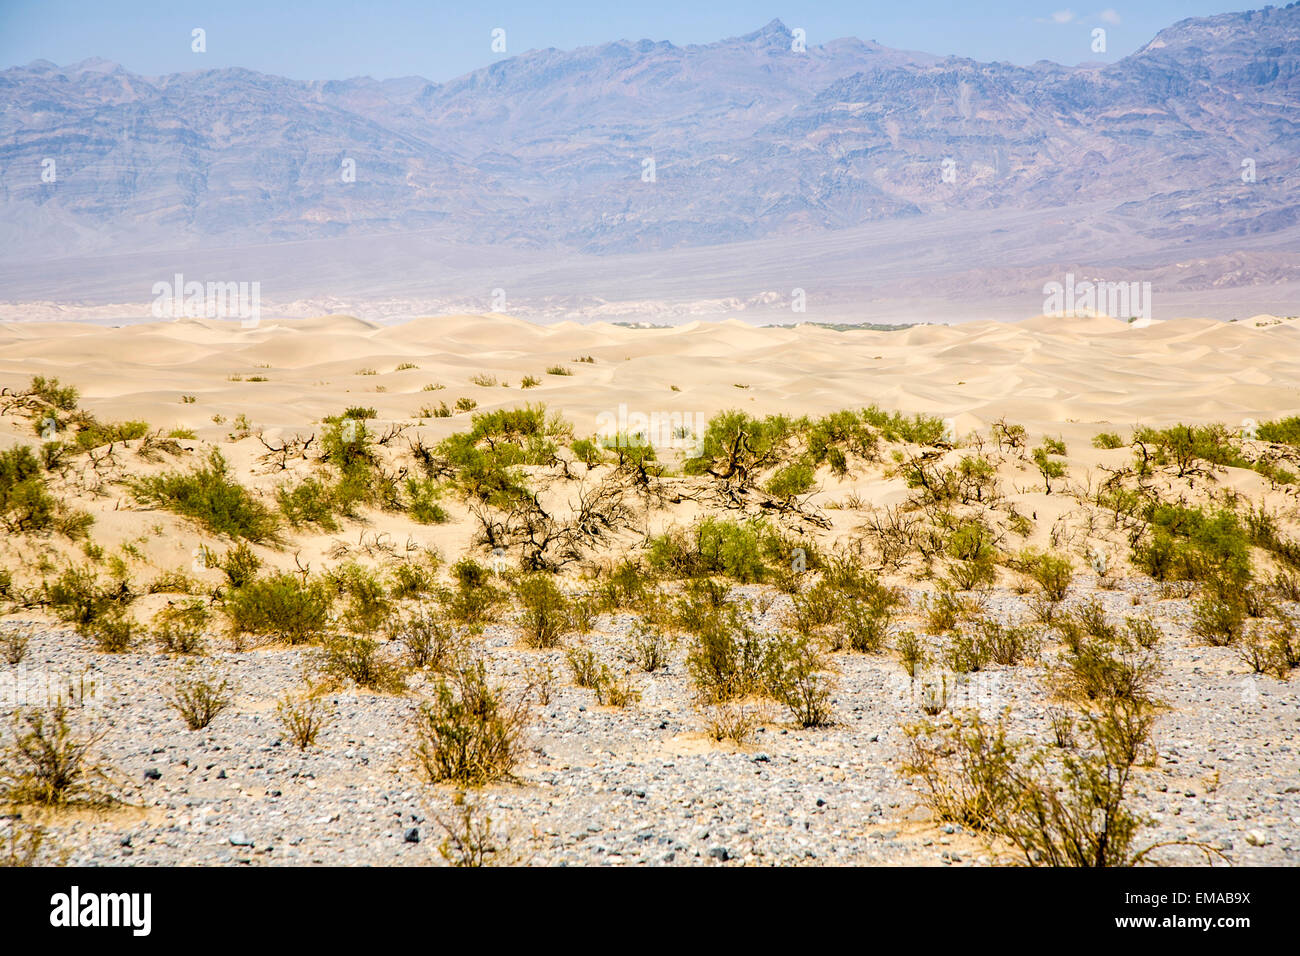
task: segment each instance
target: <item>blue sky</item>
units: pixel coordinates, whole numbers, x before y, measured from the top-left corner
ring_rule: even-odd
[[[855,36],[895,47],[1025,64],[1044,58],[1064,63],[1117,59],[1137,49],[1164,27],[1180,19],[1245,8],[1198,0],[1101,0],[1097,3],[946,0],[824,0],[818,3],[657,0],[646,2],[554,2],[465,4],[421,0],[311,0],[210,0],[201,3],[190,0],[0,0],[0,68],[44,58],[63,65],[93,56],[115,60],[136,73],[153,74],[235,66],[302,79],[419,75],[441,81],[486,65],[503,56],[491,50],[491,31],[505,29],[508,56],[532,48],[570,48],[620,39],[668,40],[676,44],[704,43],[749,32],[778,17],[790,27],[804,27],[811,45],[841,36]],[[1092,28],[1106,28],[1107,52],[1100,56],[1090,50]],[[206,30],[207,52],[191,51],[191,31],[198,26]]]

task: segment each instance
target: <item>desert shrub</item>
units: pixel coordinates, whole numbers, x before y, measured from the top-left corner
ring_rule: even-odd
[[[79,452],[88,452],[108,444],[136,440],[144,437],[151,431],[148,423],[141,421],[130,421],[113,423],[101,422],[83,413],[83,417],[76,424],[76,429],[73,440],[73,447]]]
[[[562,634],[570,628],[572,612],[571,602],[557,586],[551,576],[544,574],[530,574],[521,578],[515,585],[515,596],[522,608],[520,623],[525,644],[534,648],[552,648],[558,646]]]
[[[1133,547],[1133,559],[1137,565],[1157,580],[1213,581],[1226,590],[1243,587],[1251,577],[1250,544],[1247,533],[1236,515],[1225,509],[1208,515],[1203,509],[1154,502],[1145,513],[1150,529]]]
[[[482,661],[458,668],[447,678],[438,683],[433,698],[420,706],[415,719],[416,757],[430,782],[450,781],[466,786],[478,786],[511,777],[522,748],[522,738],[527,720],[527,705],[523,698],[511,704],[501,690],[489,684]]]
[[[594,651],[589,648],[581,646],[574,646],[566,650],[565,657],[575,685],[582,688],[595,688],[600,679],[601,673],[599,660]]]
[[[168,702],[181,716],[190,730],[205,729],[218,715],[229,707],[233,700],[233,690],[229,680],[214,669],[191,666],[184,669],[173,681]]]
[[[589,468],[600,464],[604,459],[604,454],[600,445],[589,439],[578,439],[573,442],[570,449],[576,459],[583,462]]]
[[[808,636],[821,634],[831,623],[840,619],[841,611],[840,601],[842,593],[828,580],[824,578],[806,590],[793,594],[791,600],[790,623],[799,634]],[[832,639],[832,645],[837,651],[843,643],[842,639]]]
[[[1173,466],[1180,477],[1197,473],[1201,470],[1200,462],[1221,466],[1232,465],[1248,467],[1227,428],[1218,423],[1202,426],[1192,426],[1181,424],[1162,429],[1143,427],[1136,430],[1133,437],[1140,473],[1147,474],[1152,465]]]
[[[272,540],[276,534],[277,522],[273,514],[246,489],[231,478],[228,464],[218,449],[212,449],[206,465],[187,473],[173,472],[136,479],[129,484],[140,503],[156,505],[194,520],[213,533],[260,542]]]
[[[429,669],[443,671],[461,660],[466,648],[465,636],[440,609],[429,609],[421,608],[391,623],[388,632],[389,639],[403,646],[408,666],[420,670]]]
[[[698,694],[705,702],[718,703],[741,698],[763,689],[764,647],[760,637],[743,619],[734,605],[723,609],[719,609],[700,622],[687,657],[687,666]]]
[[[956,823],[978,830],[992,829],[1014,798],[1011,768],[1015,762],[1018,747],[1008,742],[1001,722],[991,728],[973,714],[952,716],[945,724],[936,725],[926,721],[905,726],[906,754],[901,773],[920,780],[924,790],[924,799],[937,820]]]
[[[1027,548],[1020,557],[1021,566],[1041,590],[1044,597],[1052,603],[1059,603],[1066,597],[1073,575],[1073,564],[1068,558],[1047,553],[1039,553]]]
[[[909,677],[916,678],[919,669],[928,661],[928,654],[924,642],[911,630],[905,631],[896,638],[894,648],[899,655],[902,664]]]
[[[908,727],[909,756],[903,772],[922,781],[928,803],[936,817],[987,831],[1016,845],[1029,865],[1072,866],[1126,866],[1143,862],[1159,844],[1137,850],[1134,840],[1144,821],[1128,804],[1132,769],[1149,740],[1154,715],[1149,706],[1131,702],[1112,702],[1098,713],[1084,715],[1084,740],[1076,747],[1040,747],[1027,752],[1027,744],[1008,744],[1001,720],[991,728],[975,715],[954,719],[942,727],[926,724]]]
[[[382,653],[380,643],[373,639],[353,634],[340,634],[327,637],[321,647],[318,665],[324,675],[335,680],[349,681],[361,687],[381,693],[400,693],[406,689],[405,675],[401,667]]]
[[[69,853],[49,843],[49,832],[45,827],[35,824],[25,823],[12,813],[5,835],[0,836],[0,869],[42,866],[66,865]]]
[[[595,588],[595,604],[603,611],[635,610],[643,606],[650,596],[650,591],[646,588],[647,570],[633,558],[623,558],[618,562],[604,568]]]
[[[242,588],[253,581],[262,565],[262,561],[246,542],[240,541],[224,553],[215,563],[224,574],[229,585],[233,588]]]
[[[936,446],[944,440],[946,427],[942,419],[918,413],[907,417],[898,412],[888,413],[873,405],[861,411],[861,415],[863,420],[878,430],[886,442],[905,442],[925,446]]]
[[[527,375],[522,378],[520,384],[520,389],[527,389],[539,386],[541,384],[541,380],[535,376]]]
[[[438,524],[447,522],[449,515],[439,502],[442,491],[438,483],[430,479],[420,479],[412,476],[407,479],[405,487],[408,499],[407,510],[414,520],[423,524]]]
[[[1162,635],[1160,630],[1154,622],[1146,618],[1137,618],[1132,617],[1126,618],[1125,627],[1126,636],[1136,646],[1147,649],[1154,648],[1159,641]]]
[[[491,817],[466,800],[464,793],[456,793],[454,800],[457,813],[449,822],[436,815],[435,820],[446,835],[438,848],[440,856],[452,867],[475,868],[502,865],[516,865],[522,862],[509,848],[509,836],[502,837],[493,829]]]
[[[313,745],[332,717],[332,711],[327,701],[321,696],[320,689],[309,685],[304,692],[296,693],[287,693],[278,701],[276,709],[284,737],[300,749],[305,750]]]
[[[827,464],[838,474],[846,474],[851,462],[849,456],[853,455],[864,460],[874,460],[878,455],[878,438],[861,416],[849,410],[841,410],[827,415],[811,423],[807,431],[806,442],[808,453],[815,465]]]
[[[574,374],[572,370],[560,365],[554,365],[547,368],[546,372],[550,375],[561,376],[571,376]]]
[[[94,751],[104,731],[83,733],[71,724],[71,709],[61,702],[49,707],[20,710],[14,714],[11,739],[0,754],[0,800],[11,805],[33,804],[51,807],[104,807],[120,803],[116,786],[109,777],[109,771],[95,758]]]
[[[200,600],[189,600],[178,604],[170,603],[155,614],[152,621],[152,637],[160,650],[167,653],[184,654],[201,654],[205,644],[204,636],[210,617],[210,613],[206,604]]]
[[[0,656],[6,664],[15,667],[21,663],[27,655],[33,631],[30,627],[9,627],[0,634]]]
[[[122,604],[115,603],[109,605],[90,621],[77,626],[78,632],[93,642],[97,650],[106,653],[123,653],[130,650],[138,643],[142,629],[132,613]]]
[[[618,676],[602,663],[599,675],[594,685],[597,701],[600,705],[622,708],[628,707],[640,700],[640,693],[631,683],[626,674]]]
[[[1033,461],[1044,481],[1045,493],[1052,494],[1052,480],[1066,477],[1066,465],[1062,462],[1055,460],[1049,456],[1056,455],[1061,456],[1066,454],[1065,447],[1059,440],[1045,439],[1043,445],[1033,450],[1032,455]]]
[[[770,525],[761,520],[737,520],[706,517],[687,530],[674,529],[652,539],[649,547],[648,562],[652,569],[682,577],[721,574],[743,583],[762,581],[769,573],[769,563],[774,559],[779,560],[783,542]]]
[[[783,498],[793,498],[808,492],[813,488],[815,481],[814,469],[811,463],[802,460],[790,463],[778,469],[767,482],[766,491],[774,497]]]
[[[967,598],[962,597],[950,588],[942,587],[932,596],[926,596],[923,603],[923,608],[927,621],[927,631],[932,634],[940,634],[955,630],[962,619],[979,611],[974,603]]]
[[[95,571],[88,567],[69,566],[52,582],[43,582],[43,597],[61,620],[81,627],[87,625],[114,605],[130,603],[134,597],[127,582],[120,579],[101,583]]]
[[[1211,646],[1223,647],[1233,643],[1242,635],[1247,615],[1245,606],[1239,596],[1225,597],[1209,592],[1194,603],[1192,609],[1191,632]]]
[[[1297,638],[1297,627],[1290,618],[1280,615],[1275,618],[1260,622],[1253,622],[1246,632],[1238,647],[1238,655],[1257,673],[1268,673],[1280,680],[1287,679],[1291,670],[1300,666],[1300,642]]]
[[[1092,443],[1093,447],[1100,449],[1111,450],[1123,447],[1124,441],[1119,434],[1112,432],[1101,432],[1094,436]]]
[[[1256,432],[1259,439],[1263,441],[1290,445],[1300,447],[1300,416],[1293,416],[1273,421],[1259,424]]]
[[[722,411],[711,418],[700,442],[698,455],[687,460],[683,468],[689,474],[709,474],[724,481],[744,487],[753,484],[761,473],[784,463],[796,443],[802,423],[781,414],[758,419],[740,410]]]
[[[381,577],[373,570],[352,562],[347,562],[325,573],[322,580],[333,590],[335,596],[344,602],[340,620],[346,628],[356,633],[367,633],[379,630],[383,627],[393,612],[393,604]]]
[[[469,557],[464,557],[453,565],[451,569],[457,585],[446,603],[452,618],[460,622],[476,626],[494,621],[506,599],[506,594],[492,583],[492,572]]]
[[[1149,703],[1153,701],[1153,689],[1160,672],[1159,660],[1154,651],[1136,644],[1127,636],[1117,632],[1111,638],[1086,635],[1067,647],[1055,670],[1056,683],[1066,696],[1083,701],[1107,701],[1115,699]]]
[[[73,386],[62,386],[58,378],[47,379],[43,376],[33,376],[29,388],[31,395],[55,409],[63,411],[72,411],[76,409],[79,397],[78,390]]]
[[[949,578],[959,590],[970,590],[980,587],[990,585],[996,581],[996,561],[998,553],[991,531],[983,524],[977,521],[966,521],[959,524],[947,537],[944,547],[949,559],[947,569]]]
[[[339,525],[335,514],[343,508],[335,496],[335,488],[316,477],[309,477],[295,485],[282,485],[276,490],[277,503],[281,512],[295,529],[312,524],[327,532],[337,531]]]
[[[267,636],[291,644],[310,642],[322,636],[329,627],[329,613],[332,602],[330,590],[319,580],[306,582],[292,574],[278,573],[271,576],[254,580],[240,588],[234,589],[224,597],[224,609],[235,635],[250,634]]]
[[[426,553],[424,560],[400,559],[394,562],[389,568],[388,588],[390,595],[395,599],[400,600],[419,597],[432,593],[436,590],[437,584],[434,574],[438,561],[436,554]]]
[[[56,499],[47,491],[42,464],[27,446],[17,446],[0,452],[0,520],[11,534],[45,530],[53,526],[57,507]]]
[[[729,702],[723,704],[706,706],[703,711],[705,732],[716,741],[731,740],[736,746],[744,746],[750,739],[761,720],[760,712],[755,708],[739,702]]]
[[[641,618],[634,622],[627,642],[623,649],[623,657],[644,672],[652,673],[668,666],[672,645],[671,638],[660,629]]]
[[[786,706],[796,721],[803,727],[820,727],[833,723],[833,707],[831,696],[834,684],[826,669],[826,662],[814,642],[800,636],[778,636],[771,641],[763,662],[763,677],[765,688],[777,701]]]

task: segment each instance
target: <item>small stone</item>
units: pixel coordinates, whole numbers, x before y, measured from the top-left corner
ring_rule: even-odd
[[[242,831],[236,831],[230,835],[229,840],[232,846],[245,846],[249,847],[253,846],[253,841],[248,838]]]
[[[144,771],[144,778],[147,780],[159,780],[161,777],[161,772],[156,768],[149,768]]]
[[[132,843],[132,838],[130,834],[128,834],[120,838],[119,845],[123,847],[131,847]]]
[[[727,848],[720,846],[714,846],[709,849],[708,855],[712,858],[725,862],[731,858]]]
[[[1270,837],[1262,830],[1254,829],[1247,832],[1245,839],[1248,844],[1259,847],[1267,846],[1272,842]]]
[[[220,769],[217,775],[217,779],[227,779],[227,775],[225,769]]]
[[[406,830],[404,834],[404,842],[409,843],[420,843],[420,836],[419,829],[415,827],[411,827]]]

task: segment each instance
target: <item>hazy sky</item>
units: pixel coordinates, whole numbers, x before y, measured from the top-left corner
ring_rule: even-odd
[[[667,40],[679,45],[707,42],[751,32],[774,18],[807,31],[809,45],[853,35],[894,47],[1026,64],[1043,58],[1063,63],[1116,59],[1134,51],[1165,26],[1184,18],[1234,9],[1203,0],[1103,0],[1095,6],[1021,0],[822,0],[816,3],[677,0],[617,0],[471,4],[415,0],[367,0],[363,2],[280,0],[136,0],[0,0],[0,68],[44,58],[63,65],[91,57],[104,57],[145,75],[235,66],[302,79],[419,75],[442,81],[528,49],[554,47],[565,49],[619,39]],[[1092,53],[1092,29],[1106,28],[1107,53]],[[191,51],[191,31],[198,26],[206,31],[206,53]],[[492,52],[492,29],[505,29],[506,54]]]

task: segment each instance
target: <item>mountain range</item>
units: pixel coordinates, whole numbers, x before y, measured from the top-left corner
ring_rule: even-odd
[[[823,243],[831,260],[823,286],[862,296],[909,277],[854,263],[851,236],[886,245],[954,222],[952,249],[937,235],[924,249],[935,260],[910,276],[923,288],[970,289],[952,277],[1043,262],[1166,270],[1235,257],[1239,284],[1291,282],[1300,240],[1300,4],[1176,22],[1133,54],[1109,65],[1013,65],[895,50],[853,38],[798,50],[791,31],[778,20],[746,35],[703,46],[625,40],[571,51],[533,50],[442,84],[418,78],[305,82],[233,68],[146,78],[102,59],[61,68],[43,60],[0,72],[0,299],[135,301],[128,292],[173,265],[212,270],[243,248],[233,261],[278,262],[288,274],[282,297],[365,290],[371,296],[418,291],[407,272],[324,270],[341,285],[310,286],[316,269],[296,262],[293,249],[313,249],[350,263],[360,243],[378,262],[395,263],[382,249],[436,249],[435,258],[527,266],[534,278],[564,260],[617,262],[646,279],[629,297],[656,297],[655,275],[706,246],[727,275],[745,270],[747,244],[785,242],[814,261]],[[730,282],[727,294],[781,287],[784,274],[763,282]],[[450,266],[426,291],[435,298],[457,289]],[[695,297],[722,296],[716,282]]]

